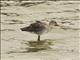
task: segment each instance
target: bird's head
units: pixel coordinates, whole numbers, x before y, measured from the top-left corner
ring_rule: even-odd
[[[53,20],[49,22],[49,25],[52,26],[59,26],[56,21],[53,21]]]

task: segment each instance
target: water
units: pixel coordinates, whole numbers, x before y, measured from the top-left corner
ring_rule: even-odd
[[[35,5],[27,7],[25,6],[14,6],[14,4],[10,6],[2,7],[1,8],[1,33],[2,31],[1,38],[2,36],[1,41],[1,46],[2,60],[7,60],[5,59],[12,60],[16,60],[20,59],[24,60],[28,59],[26,60],[34,60],[32,59],[37,60],[63,60],[61,59],[66,60],[66,59],[69,60],[79,60],[78,57],[78,52],[79,46],[78,48],[79,36],[79,31],[80,31],[79,24],[79,20],[80,20],[79,16],[78,16],[80,11],[79,7],[78,7],[80,3],[79,1],[77,2],[71,2],[67,1],[69,2],[64,1],[60,2],[56,1],[58,2],[47,2],[40,4]],[[36,35],[31,33],[19,31],[21,30],[19,29],[25,26],[27,26],[32,23],[36,21],[37,20],[41,20],[42,22],[45,18],[46,23],[47,22],[51,20],[54,20],[58,22],[62,27],[60,28],[56,28],[49,32],[42,35],[41,37],[41,41],[42,41],[39,46],[37,43],[37,37]]]

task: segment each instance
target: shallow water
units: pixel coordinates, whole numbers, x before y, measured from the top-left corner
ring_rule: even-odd
[[[68,2],[64,1],[60,2],[56,1],[58,2],[47,2],[40,4],[34,5],[29,7],[23,6],[15,6],[13,5],[5,7],[1,7],[2,11],[1,9],[1,34],[2,32],[1,37],[2,37],[1,40],[1,48],[2,60],[27,60],[25,59],[30,60],[79,60],[78,55],[79,57],[78,49],[79,51],[79,33],[80,29],[79,24],[79,19],[80,21],[79,14],[80,11],[79,6],[80,2],[79,1],[77,2]],[[37,35],[27,32],[24,32],[20,31],[20,27],[21,28],[25,26],[27,26],[32,23],[36,21],[37,20],[39,20],[49,22],[50,20],[54,20],[58,22],[62,27],[57,28],[53,28],[52,31],[49,32],[42,35],[41,36],[41,40],[43,43],[44,44],[37,45]],[[43,42],[43,41],[47,41],[48,42]],[[31,42],[33,43],[30,43]]]

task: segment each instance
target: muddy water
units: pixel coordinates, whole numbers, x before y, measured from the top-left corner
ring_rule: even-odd
[[[2,60],[80,60],[78,59],[79,53],[78,55],[79,45],[79,30],[80,32],[79,23],[79,19],[80,21],[79,14],[80,11],[79,6],[80,2],[71,2],[67,1],[69,2],[61,1],[63,2],[47,2],[40,4],[34,5],[29,7],[23,6],[15,6],[13,5],[5,7],[1,7],[2,11],[1,9],[1,34],[2,32],[1,37],[1,46]],[[57,23],[61,26],[63,27],[54,28],[49,32],[42,35],[41,37],[41,41],[38,45],[36,41],[37,41],[37,36],[38,35],[27,32],[23,32],[19,29],[25,26],[27,26],[32,23],[36,21],[37,20],[39,20],[49,22],[50,20],[54,20],[58,22]]]

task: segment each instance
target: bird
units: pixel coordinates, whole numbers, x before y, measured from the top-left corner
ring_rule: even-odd
[[[34,33],[38,35],[37,41],[40,42],[40,34],[41,36],[44,32],[48,32],[52,27],[53,26],[58,26],[57,22],[55,21],[50,21],[49,24],[43,23],[45,22],[37,21],[33,23],[26,27],[20,28],[22,32],[23,31]]]

